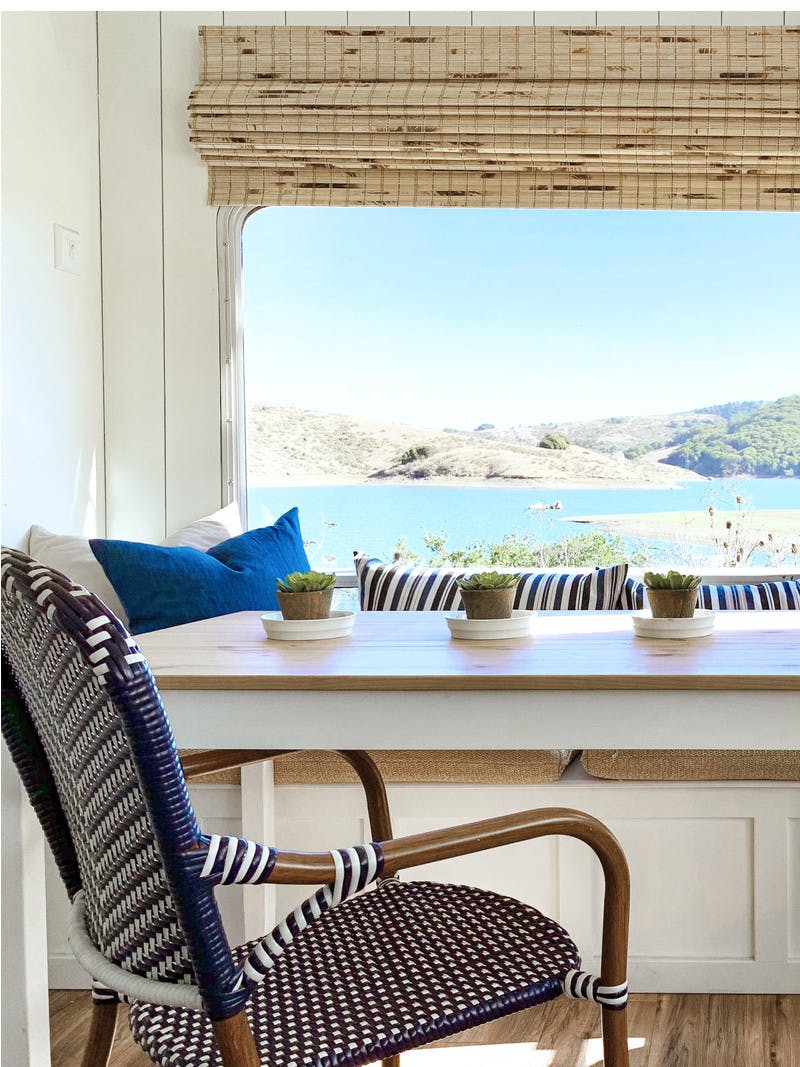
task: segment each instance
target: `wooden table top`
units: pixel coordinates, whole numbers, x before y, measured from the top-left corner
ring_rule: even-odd
[[[532,637],[498,641],[451,640],[442,612],[375,612],[358,614],[352,636],[335,640],[292,642],[269,640],[263,631],[259,612],[242,612],[138,636],[138,642],[163,690],[452,691],[621,690],[707,690],[800,691],[800,612],[718,612],[713,636],[683,640],[652,640],[635,637],[628,613],[545,613],[536,617]]]

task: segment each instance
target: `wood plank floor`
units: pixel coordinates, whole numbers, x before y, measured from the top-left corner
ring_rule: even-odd
[[[629,1017],[631,1067],[800,1067],[800,996],[639,994],[632,996]],[[401,1058],[404,1067],[591,1067],[602,1062],[598,1011],[593,1005],[561,999],[495,1022]],[[52,1067],[79,1067],[88,1026],[90,994],[77,991],[50,991]],[[111,1067],[146,1067],[151,1061],[131,1040],[123,1008]]]

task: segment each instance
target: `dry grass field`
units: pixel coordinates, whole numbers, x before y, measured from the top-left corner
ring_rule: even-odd
[[[299,409],[258,405],[249,411],[247,432],[248,478],[249,485],[355,484],[373,481],[434,484],[535,486],[542,487],[667,487],[681,481],[700,479],[697,474],[662,463],[664,452],[655,452],[629,461],[621,453],[573,445],[563,450],[538,447],[539,434],[509,435],[492,431],[448,432]]]

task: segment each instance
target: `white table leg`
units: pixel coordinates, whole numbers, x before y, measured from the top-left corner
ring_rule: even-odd
[[[270,760],[241,767],[242,837],[268,845],[275,845],[275,809],[273,775],[273,765]],[[249,941],[263,936],[276,925],[276,889],[270,886],[258,887],[244,887],[244,925],[245,939]]]
[[[45,893],[44,837],[37,819],[21,786],[19,778],[7,751],[3,745],[2,762],[2,1010],[3,1064],[25,1067],[50,1067],[50,1050]]]

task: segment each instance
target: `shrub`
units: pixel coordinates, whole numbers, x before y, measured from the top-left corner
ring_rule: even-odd
[[[568,448],[570,443],[566,437],[556,432],[549,432],[543,436],[539,442],[539,447],[554,450],[563,450]]]
[[[642,444],[626,449],[623,452],[624,457],[629,460],[634,460],[648,454],[649,453],[659,447],[657,444]]]
[[[429,557],[424,560],[419,554],[409,551],[407,538],[402,539],[396,548],[395,559],[427,566],[450,566],[467,567],[480,566],[533,568],[540,569],[559,567],[609,566],[626,562],[639,566],[647,561],[644,555],[630,550],[619,536],[597,531],[564,538],[554,543],[537,541],[530,535],[508,534],[498,543],[477,542],[462,550],[448,550],[446,536],[426,532],[424,539]]]
[[[431,447],[424,445],[410,447],[400,458],[400,465],[406,465],[429,457],[431,453]]]

